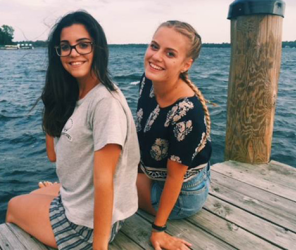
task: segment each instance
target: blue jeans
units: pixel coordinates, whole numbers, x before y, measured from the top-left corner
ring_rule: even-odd
[[[210,165],[206,166],[200,173],[187,182],[183,183],[181,191],[176,203],[168,219],[182,219],[191,216],[195,214],[202,209],[207,197],[209,192],[210,180]],[[159,207],[160,199],[164,186],[165,182],[161,181],[153,181],[151,192],[151,199],[152,205],[157,212]]]

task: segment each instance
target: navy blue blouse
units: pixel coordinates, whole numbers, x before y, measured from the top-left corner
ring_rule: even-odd
[[[154,94],[152,81],[143,76],[140,82],[140,96],[138,102],[136,123],[141,153],[141,170],[151,179],[165,181],[167,172],[167,163],[168,159],[178,162],[189,167],[183,181],[187,181],[197,174],[208,162],[210,158],[212,150],[210,139],[205,140],[206,132],[206,127],[204,111],[201,103],[197,96],[183,98],[179,99],[173,104],[167,107],[161,108],[158,104]]]

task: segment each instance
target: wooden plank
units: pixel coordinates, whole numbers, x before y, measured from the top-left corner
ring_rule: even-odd
[[[291,200],[296,201],[296,182],[295,184],[296,169],[291,167],[290,169],[284,168],[281,169],[280,165],[277,165],[274,161],[270,164],[253,165],[231,161],[220,163],[213,165],[212,170],[221,173],[238,180],[249,184],[273,193]]]
[[[153,248],[150,244],[150,234],[151,230],[150,229],[151,227],[149,223],[137,214],[136,214],[126,220],[121,230],[123,233],[135,242],[140,245],[143,249],[148,250],[153,250]]]
[[[200,249],[201,250],[207,249],[208,250],[237,249],[236,248],[206,232],[200,228],[195,226],[191,223],[190,223],[185,220],[172,220],[167,222],[168,228],[167,232],[172,235],[183,239],[191,243],[194,250]],[[142,211],[137,212],[144,218],[148,220],[150,225],[154,218],[154,217]],[[148,230],[151,231],[151,225]]]
[[[274,223],[288,229],[296,234],[296,210],[295,212],[296,203],[294,202],[257,188],[241,182],[229,177],[213,171],[212,173],[211,194],[221,199],[241,208],[258,216]],[[283,205],[279,204],[283,201]]]
[[[213,171],[212,174],[212,178],[213,182],[220,184],[226,187],[231,188],[235,187],[235,191],[247,196],[246,200],[252,202],[262,202],[267,205],[270,209],[277,211],[281,215],[283,215],[289,218],[290,217],[295,218],[295,225],[296,223],[296,212],[295,208],[296,206],[296,202],[290,200],[285,198],[253,186],[239,181],[220,173]],[[283,210],[285,213],[283,214]]]
[[[18,239],[15,235],[6,224],[1,224],[0,227],[0,245],[1,249],[6,250],[14,250],[16,249],[21,250],[27,250],[25,247]]]
[[[47,250],[54,250],[54,248],[49,247],[45,245],[39,241],[35,238],[30,235],[17,226],[13,224],[8,223],[7,225],[8,227],[18,240],[24,245],[25,249],[32,250],[30,249]]]
[[[256,241],[247,239],[245,244],[246,248],[244,249],[274,249],[270,243],[279,247],[282,249],[292,249],[296,244],[296,234],[283,228],[258,217],[232,205],[214,197],[210,196],[207,201],[204,207],[205,209],[235,225],[234,228],[240,227],[256,236],[262,238]],[[230,239],[235,236],[233,232],[229,238]],[[261,239],[269,242],[263,243]]]
[[[144,249],[130,239],[120,231],[119,232],[116,236],[116,237],[112,243],[110,244],[109,245],[108,249],[113,250],[142,250]]]
[[[198,227],[199,227],[210,234],[232,245],[238,249],[245,250],[253,249],[254,250],[269,250],[282,249],[271,244],[262,239],[255,235],[247,231],[238,225],[221,218],[214,214],[204,209],[197,214],[186,219]]]
[[[291,176],[292,180],[294,178],[296,178],[296,170],[294,165],[294,167],[277,161],[271,160],[268,165],[269,165],[271,169],[281,175],[284,175],[288,177],[289,179]],[[296,187],[296,185],[293,186]]]

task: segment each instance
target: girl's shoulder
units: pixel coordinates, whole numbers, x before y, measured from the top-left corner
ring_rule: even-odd
[[[114,84],[115,90],[112,91],[108,89],[105,85],[101,84],[99,84],[99,85],[94,88],[96,88],[93,92],[93,98],[92,98],[95,103],[99,102],[104,99],[120,99],[124,98],[124,96],[120,89],[117,85]]]
[[[119,109],[123,109],[126,114],[129,114],[127,115],[132,117],[131,112],[126,99],[124,95],[120,89],[116,84],[114,84],[115,90],[111,91],[112,90],[107,89],[107,87],[102,84],[99,84],[101,85],[97,88],[95,94],[94,92],[95,97],[92,102],[90,106],[103,106],[105,107],[109,105],[111,109],[111,107]]]
[[[117,92],[121,90],[117,89],[114,91],[110,91],[107,87],[100,83],[92,89],[90,93],[84,99],[79,100],[78,103],[79,106],[83,104],[83,105],[89,112],[93,112],[96,110],[100,109],[100,107],[105,106],[109,104],[111,105],[114,102],[119,102],[114,99],[118,99],[119,98],[115,98],[113,93],[111,92]]]

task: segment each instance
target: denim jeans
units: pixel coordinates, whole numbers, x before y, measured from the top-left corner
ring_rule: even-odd
[[[195,214],[202,209],[207,197],[209,192],[210,180],[210,165],[206,166],[200,173],[187,182],[183,183],[181,191],[176,203],[168,219],[182,219],[191,216]],[[164,186],[165,182],[161,181],[153,181],[151,193],[151,199],[152,205],[157,212],[159,207],[160,199]]]

